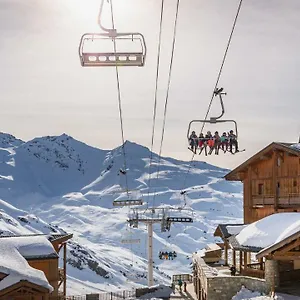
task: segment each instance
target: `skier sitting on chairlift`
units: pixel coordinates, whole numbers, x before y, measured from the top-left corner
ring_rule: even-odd
[[[224,153],[226,153],[228,146],[228,138],[226,132],[223,132],[222,136],[220,137],[221,143],[221,145],[220,146]]]
[[[213,142],[213,146],[210,150],[209,154],[211,154],[214,149],[215,149],[215,155],[218,155],[219,153],[219,149],[221,142],[221,141],[218,131],[216,131],[213,137],[214,143]]]
[[[189,138],[189,141],[191,149],[195,154],[196,152],[198,142],[198,138],[195,132],[196,131],[192,131],[192,133]]]
[[[200,133],[198,140],[198,145],[200,149],[199,154],[199,156],[202,152],[204,148],[205,151],[205,155],[207,156],[207,141],[203,134],[204,133]]]
[[[235,153],[240,151],[238,149],[238,144],[237,137],[233,132],[233,130],[230,130],[230,132],[228,136],[229,140],[229,142],[230,152],[233,153],[232,147],[234,144],[235,149]]]
[[[208,145],[210,149],[209,154],[211,154],[213,150],[214,146],[214,139],[210,131],[208,131],[205,137],[207,140],[207,145]]]

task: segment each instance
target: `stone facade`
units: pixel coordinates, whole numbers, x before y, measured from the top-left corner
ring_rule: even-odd
[[[265,262],[265,278],[267,286],[269,290],[275,290],[275,288],[279,286],[280,282],[279,270],[278,261],[272,260],[268,260],[268,258]]]
[[[252,277],[242,276],[236,276],[220,275],[215,273],[213,268],[209,267],[204,261],[201,257],[194,257],[194,284],[195,292],[197,296],[198,300],[227,300],[232,298],[241,288],[243,286],[250,290],[257,291],[267,294],[270,290],[265,280]]]

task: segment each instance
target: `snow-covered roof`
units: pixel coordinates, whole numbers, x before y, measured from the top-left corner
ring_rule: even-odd
[[[214,243],[210,243],[204,248],[208,251],[212,251],[221,250],[221,247],[218,245]]]
[[[33,236],[29,237],[10,237],[0,239],[0,272],[9,275],[0,281],[0,290],[4,289],[22,280],[26,280],[32,283],[48,288],[50,292],[54,290],[49,283],[43,271],[32,268],[28,263],[25,258],[40,255],[52,255],[56,253],[52,245],[45,236]]]
[[[300,143],[296,143],[298,144],[292,144],[290,147],[296,150],[300,151]]]
[[[241,246],[262,248],[263,249],[270,246],[275,244],[281,241],[295,233],[300,231],[300,213],[290,212],[292,213],[279,213],[268,216],[249,225],[242,229],[240,233],[236,237],[236,239]]]

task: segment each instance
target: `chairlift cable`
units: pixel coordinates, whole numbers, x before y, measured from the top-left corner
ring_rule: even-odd
[[[155,128],[156,118],[157,106],[158,86],[159,73],[160,61],[161,46],[162,28],[163,18],[164,4],[164,0],[162,0],[161,3],[160,23],[159,28],[158,49],[157,61],[156,72],[155,91],[154,98],[153,117],[152,124],[152,132],[151,143],[150,154],[149,167],[148,188],[148,200],[149,198],[150,191],[151,173],[151,168],[153,156],[153,150],[154,142]],[[148,209],[149,202],[147,202],[147,207]]]
[[[115,66],[117,83],[118,97],[118,101],[119,115],[121,132],[122,144],[122,151],[124,159],[125,179],[127,197],[129,197],[128,181],[127,174],[126,169],[127,171],[126,157],[125,148],[124,129],[123,123],[122,108],[121,93],[120,82],[118,66],[117,65]],[[111,18],[111,19],[113,30],[115,30],[115,26],[113,9],[113,5],[112,0],[110,0]],[[116,54],[117,51],[116,42],[115,38],[113,38],[114,53]]]
[[[216,88],[217,89],[221,76],[223,69],[231,43],[234,31],[236,27],[236,25],[241,8],[243,1],[244,0],[240,0],[235,18],[233,24],[231,31],[226,48],[224,54],[220,69],[217,78],[213,91],[204,120],[206,120],[210,111],[214,97],[215,93]],[[195,153],[193,153],[192,157],[189,164],[187,172],[184,179],[183,186],[181,190],[184,190],[185,188],[187,177],[191,169],[192,163],[194,159],[195,155]],[[205,124],[204,122],[202,125],[201,132],[199,133],[203,133],[203,132]]]
[[[180,0],[177,0],[176,10],[175,17],[173,34],[172,49],[170,62],[169,67],[168,82],[164,108],[164,114],[162,132],[160,145],[159,156],[158,164],[157,169],[157,179],[158,181],[160,163],[161,161],[162,148],[164,139],[165,128],[166,122],[167,111],[169,96],[170,87],[171,83],[172,71],[174,56],[176,40],[177,29],[177,25],[179,8]],[[155,190],[153,197],[153,206],[155,206],[155,202],[156,192]]]

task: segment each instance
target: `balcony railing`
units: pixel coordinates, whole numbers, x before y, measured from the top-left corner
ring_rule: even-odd
[[[278,196],[278,206],[281,207],[287,207],[300,205],[300,194],[298,193],[290,193],[288,194],[283,194]],[[263,206],[274,205],[275,199],[275,195],[252,195],[252,200],[253,206]]]

